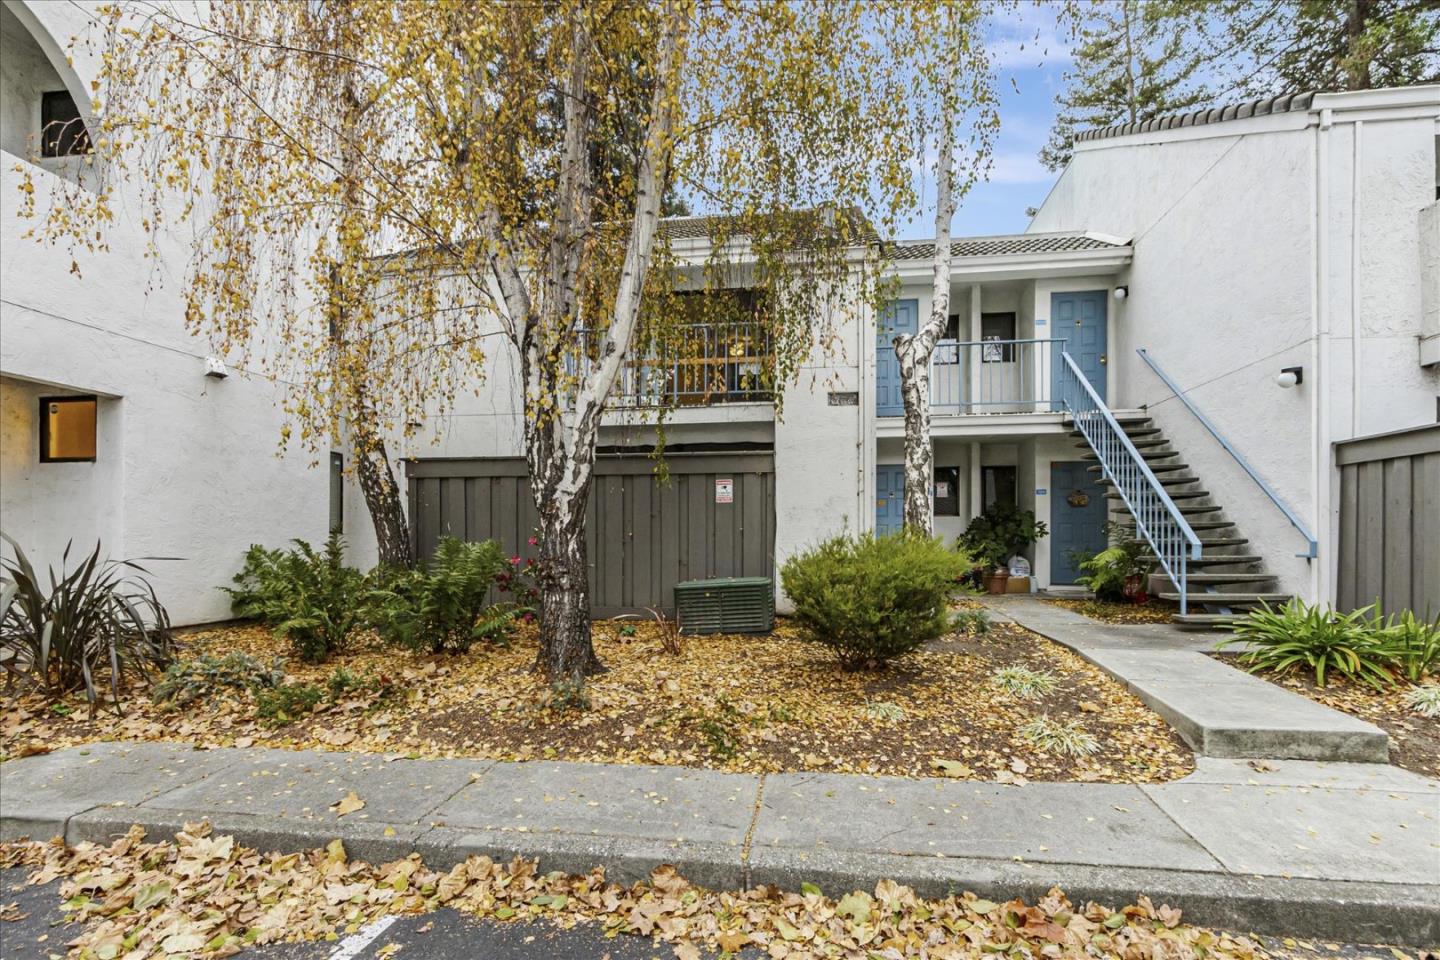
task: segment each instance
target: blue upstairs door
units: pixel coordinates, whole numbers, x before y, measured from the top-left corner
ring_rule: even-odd
[[[892,464],[882,464],[876,466],[876,535],[882,535],[897,532],[903,527],[904,465]]]
[[[876,416],[902,416],[904,411],[899,365],[894,352],[893,338],[901,333],[915,334],[918,329],[918,299],[906,299],[893,301],[884,308],[877,319],[876,378]]]
[[[1102,401],[1106,400],[1107,326],[1107,290],[1077,292],[1053,293],[1051,301],[1051,338],[1065,341],[1062,347],[1075,361]],[[1052,375],[1053,385],[1058,385],[1063,363],[1057,353]],[[1056,388],[1051,396],[1059,397],[1059,392]]]
[[[1092,555],[1108,547],[1104,526],[1107,516],[1105,488],[1096,484],[1097,474],[1088,471],[1089,461],[1051,462],[1050,529],[1051,582],[1055,584],[1073,584],[1082,572],[1078,567],[1075,554]]]

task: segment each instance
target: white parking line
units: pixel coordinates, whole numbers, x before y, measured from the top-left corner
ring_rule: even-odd
[[[344,939],[329,956],[329,960],[352,960],[396,921],[398,917],[391,915],[382,918],[362,928],[354,934]]]

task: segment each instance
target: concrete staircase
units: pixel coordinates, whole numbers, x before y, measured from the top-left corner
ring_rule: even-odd
[[[1189,613],[1174,615],[1175,623],[1194,628],[1208,628],[1226,625],[1264,602],[1274,606],[1289,601],[1290,595],[1275,590],[1276,578],[1263,570],[1263,560],[1232,521],[1224,519],[1224,509],[1145,411],[1114,411],[1114,417],[1201,541],[1202,557],[1188,561]],[[1119,493],[1111,489],[1105,495],[1112,507],[1112,520],[1133,538],[1139,535]],[[1152,574],[1151,585],[1161,599],[1179,601],[1179,594],[1164,573]],[[1081,459],[1095,462],[1089,469],[1097,474],[1097,484],[1113,487],[1108,480],[1098,479],[1101,470],[1097,456],[1077,430],[1071,432],[1084,452]]]

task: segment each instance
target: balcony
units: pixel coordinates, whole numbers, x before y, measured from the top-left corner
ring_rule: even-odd
[[[940,340],[931,358],[931,409],[934,416],[1053,413],[1059,411],[1057,383],[1062,339],[1019,339],[972,341]],[[876,368],[876,412],[878,417],[901,417],[904,413],[899,367],[893,347],[878,346]]]
[[[773,400],[773,357],[770,334],[765,325],[755,320],[720,324],[689,323],[671,327],[661,339],[647,347],[642,355],[626,361],[609,402],[611,410],[704,407],[724,404],[768,403]],[[588,365],[594,355],[593,348],[583,358]]]

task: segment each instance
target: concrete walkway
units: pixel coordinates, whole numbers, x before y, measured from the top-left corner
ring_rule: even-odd
[[[1022,595],[977,598],[1001,619],[1013,621],[1071,649],[1124,683],[1134,694],[1168,721],[1196,752],[1207,757],[1288,759],[1388,763],[1388,735],[1379,727],[1327,707],[1220,662],[1205,654],[1226,634],[1188,631],[1168,624],[1118,625],[1098,622],[1058,605]]]
[[[1057,883],[1074,898],[1117,905],[1141,895],[1180,906],[1191,921],[1251,931],[1367,942],[1434,943],[1440,940],[1440,783],[1384,765],[1278,761],[1255,768],[1243,761],[1201,758],[1195,775],[1163,785],[1002,784],[824,774],[746,775],[672,767],[406,759],[383,755],[261,749],[192,750],[180,745],[110,743],[70,749],[0,764],[0,836],[106,841],[138,822],[155,835],[170,835],[188,821],[208,819],[218,831],[265,850],[294,851],[342,837],[353,855],[380,862],[418,851],[434,866],[445,867],[471,854],[540,857],[543,868],[579,871],[603,864],[617,880],[643,877],[656,863],[674,863],[694,881],[717,888],[813,882],[833,896],[889,877],[933,896],[968,889],[991,899],[1038,895]],[[329,809],[352,789],[366,802],[362,810],[340,818]]]

